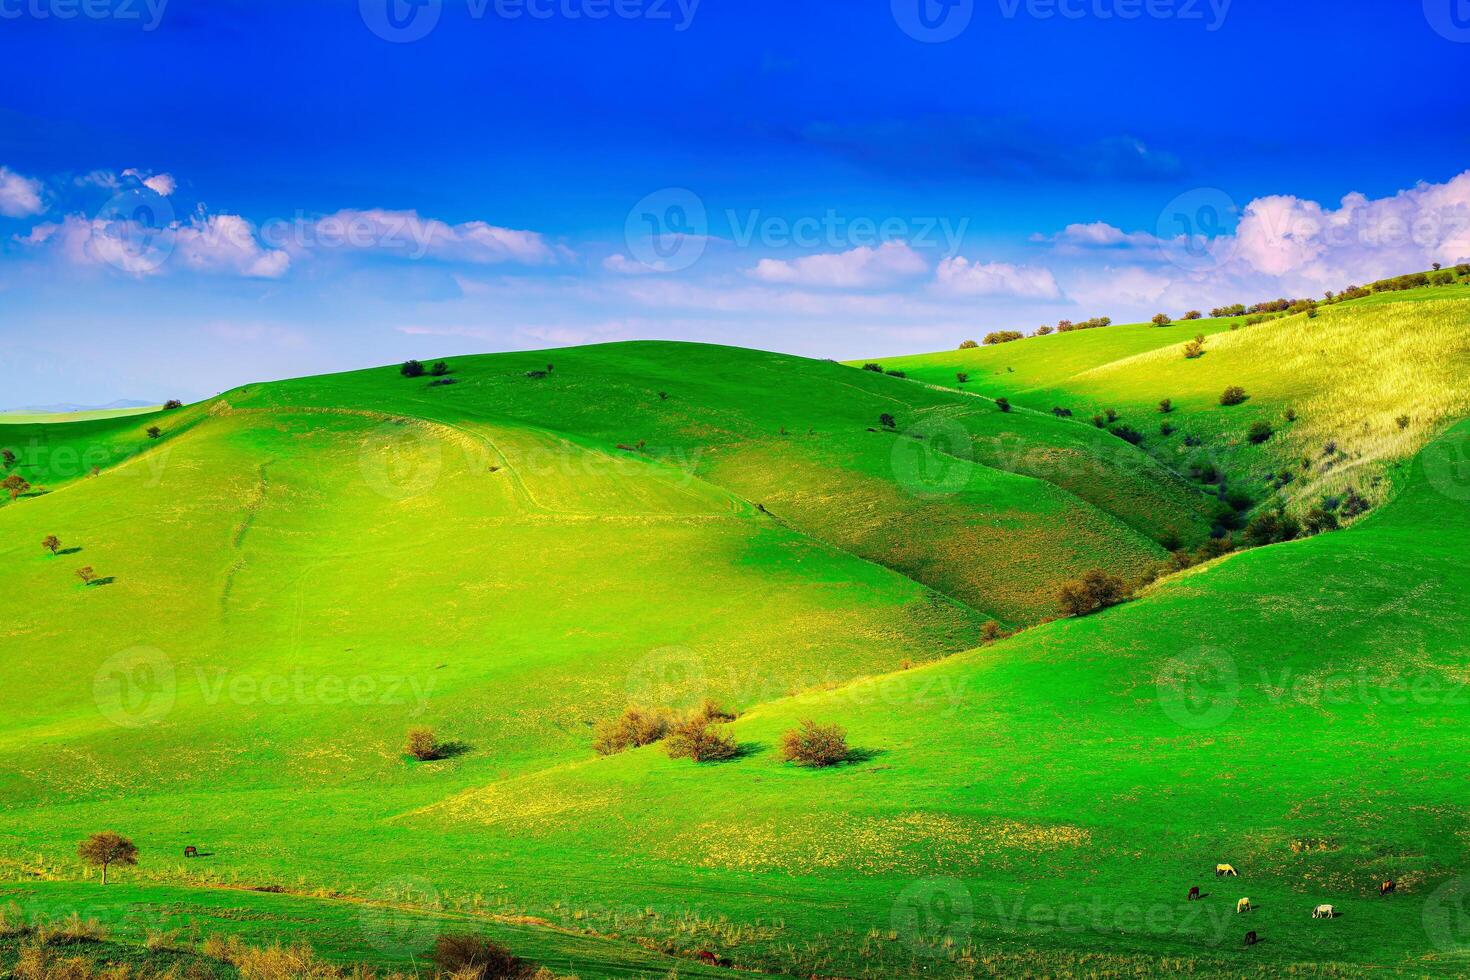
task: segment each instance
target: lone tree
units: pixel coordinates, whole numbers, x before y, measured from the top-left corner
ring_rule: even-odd
[[[157,426],[150,426],[146,431],[147,436],[151,439],[158,439],[161,435],[161,429]]]
[[[85,586],[89,586],[97,577],[94,569],[90,566],[84,566],[76,570],[75,574],[82,582]]]
[[[896,421],[893,415],[888,413],[882,413],[879,418],[880,423],[884,428],[893,429],[896,427]]]
[[[1170,324],[1172,321],[1170,317],[1164,313],[1158,313],[1153,317],[1151,321],[1154,326],[1164,326]]]
[[[432,376],[437,377],[446,376],[449,372],[449,367],[447,363],[443,361],[437,361],[432,366],[430,372]]]
[[[137,862],[138,849],[132,841],[114,832],[108,831],[93,834],[78,845],[78,854],[81,859],[91,865],[102,869],[102,884],[106,886],[109,867],[115,864],[122,866],[135,866]]]
[[[1126,598],[1126,589],[1122,579],[1099,569],[1092,569],[1083,574],[1081,578],[1064,584],[1059,591],[1058,597],[1062,610],[1069,616],[1083,616],[1120,603]]]
[[[964,384],[968,382],[970,376],[965,372],[956,372],[956,379],[959,384]]]
[[[968,339],[961,342],[959,349],[963,350],[976,348],[980,346],[974,339]]]
[[[31,487],[28,481],[16,473],[13,473],[0,482],[0,486],[7,490],[12,500],[16,499],[21,495],[30,491]]]
[[[422,377],[425,373],[425,367],[419,360],[411,359],[402,364],[400,368],[400,372],[403,377],[412,378]]]
[[[41,543],[43,548],[50,552],[54,557],[61,545],[61,540],[54,534],[45,537]]]
[[[13,466],[16,461],[16,454],[10,449],[4,449],[0,451],[0,459],[3,459],[4,464],[7,468]]]
[[[181,408],[183,405],[182,401],[177,399],[169,399],[163,406],[165,410],[173,410]]]

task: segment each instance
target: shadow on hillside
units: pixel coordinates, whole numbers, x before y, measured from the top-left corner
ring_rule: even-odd
[[[437,760],[456,758],[468,754],[473,750],[473,746],[468,743],[458,740],[439,743]]]
[[[116,581],[114,576],[105,576],[107,577],[96,578],[86,585],[90,588],[106,586],[112,584]]]
[[[847,766],[860,764],[872,761],[887,754],[887,750],[855,747],[850,748],[845,758],[836,765],[841,766]]]
[[[79,553],[83,550],[80,546],[75,546],[68,548],[60,549],[55,552],[56,557],[57,556],[71,555]]]

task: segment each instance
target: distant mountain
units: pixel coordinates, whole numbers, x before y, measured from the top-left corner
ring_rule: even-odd
[[[73,412],[103,411],[133,408],[143,408],[155,406],[161,402],[131,399],[121,399],[102,405],[85,405],[74,403],[58,403],[46,405],[35,405],[0,409],[0,412],[68,413]]]

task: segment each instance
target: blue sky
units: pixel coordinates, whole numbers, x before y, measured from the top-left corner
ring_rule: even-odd
[[[697,339],[840,357],[940,348],[987,331],[1104,314],[1118,320],[1279,295],[1302,295],[1470,255],[1470,12],[1464,0],[1403,3],[1232,0],[785,0],[357,0],[335,3],[211,0],[0,0],[0,358],[6,370],[0,405],[206,395],[240,383],[421,357],[641,337]]]

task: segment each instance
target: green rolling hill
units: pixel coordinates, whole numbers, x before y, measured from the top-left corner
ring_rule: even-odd
[[[1113,327],[882,362],[907,378],[741,348],[648,342],[453,359],[444,377],[404,377],[396,367],[249,386],[171,412],[0,428],[27,488],[0,505],[0,677],[10,711],[0,713],[0,900],[33,915],[92,909],[130,950],[151,931],[194,928],[266,942],[309,934],[328,958],[408,970],[442,930],[482,930],[562,974],[721,976],[693,955],[709,949],[740,967],[803,976],[1107,973],[1464,972],[1456,887],[1467,866],[1462,780],[1466,619],[1460,539],[1470,534],[1463,394],[1470,302],[1442,288],[1337,304],[1312,317]],[[708,697],[738,711],[739,758],[707,765],[669,759],[658,744],[603,758],[591,752],[594,726],[631,704],[687,709]],[[1169,552],[1202,546],[1235,509],[1306,511],[1351,487],[1372,507],[1343,530],[1241,551],[1174,573]],[[816,772],[779,762],[780,734],[806,718],[843,725],[856,752],[847,764]],[[1084,618],[1059,619],[1058,585],[1096,567],[1140,586],[1134,600]],[[104,890],[74,858],[78,839],[107,828],[129,834],[143,857]],[[407,730],[423,725],[451,744],[447,759],[421,763],[404,754]],[[1205,356],[1187,361],[1178,348],[1205,332]],[[1247,389],[1242,405],[1217,403],[1227,384]],[[1340,918],[1312,920],[1316,902],[1336,904]],[[1242,874],[1216,881],[1220,860]]]

